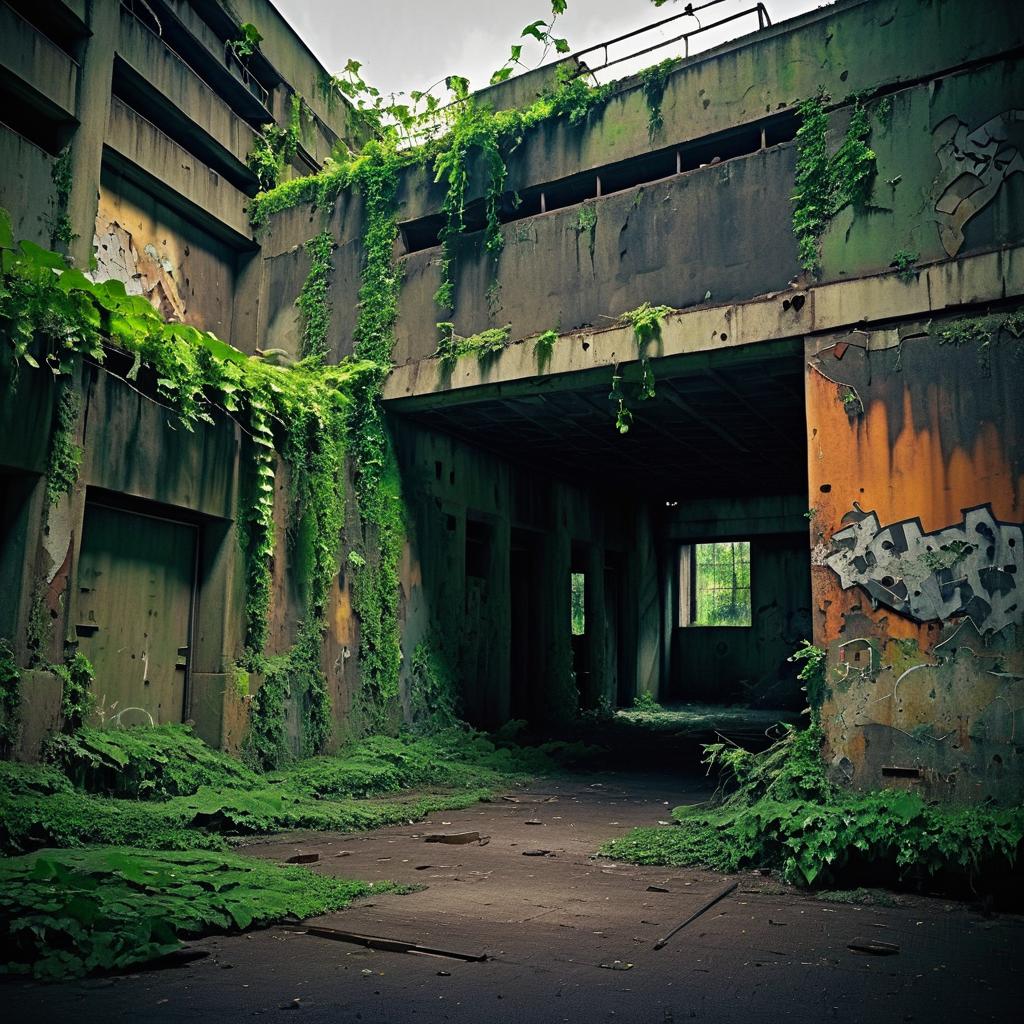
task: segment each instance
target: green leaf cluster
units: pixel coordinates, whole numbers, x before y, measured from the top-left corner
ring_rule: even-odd
[[[481,362],[485,362],[504,350],[507,346],[511,330],[511,324],[498,328],[491,328],[467,337],[456,335],[452,322],[439,322],[437,326],[439,333],[439,341],[433,357],[438,359],[446,370],[451,370],[459,358],[468,355],[475,355]]]
[[[21,693],[20,688],[20,672],[13,649],[8,640],[0,638],[0,756],[9,756],[17,741],[20,724]]]
[[[847,205],[863,206],[869,198],[876,169],[876,156],[867,144],[871,129],[867,109],[855,98],[849,124],[840,147],[834,155],[829,153],[828,136],[829,120],[825,105],[827,98],[820,94],[803,102],[798,109],[801,124],[796,136],[797,151],[792,224],[797,241],[800,265],[807,271],[816,272],[820,257],[820,240],[833,217]]]

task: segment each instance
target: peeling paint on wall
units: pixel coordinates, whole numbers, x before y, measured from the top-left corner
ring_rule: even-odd
[[[996,521],[989,506],[965,510],[963,522],[932,533],[924,533],[917,518],[881,527],[876,513],[862,511],[855,501],[853,510],[842,518],[847,527],[833,535],[831,552],[824,561],[840,578],[843,589],[860,586],[878,603],[919,621],[946,621],[957,616],[968,616],[982,632],[998,630],[1023,618],[1016,580],[1022,572],[1022,526]]]
[[[1024,156],[1010,138],[1011,132],[1024,130],[1024,110],[1010,109],[988,120],[973,131],[954,114],[946,118],[933,130],[933,140],[942,170],[935,189],[939,236],[946,253],[951,257],[955,256],[964,243],[964,226],[992,201],[1007,178],[1014,173],[1024,172]]]
[[[160,254],[153,243],[147,243],[140,254],[134,242],[132,235],[115,220],[104,222],[98,218],[93,242],[97,264],[94,276],[97,281],[121,280],[128,294],[144,296],[169,321],[185,321],[186,306],[179,289],[173,261],[165,254]]]

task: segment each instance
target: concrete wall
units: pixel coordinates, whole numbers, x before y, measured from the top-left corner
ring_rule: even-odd
[[[512,465],[447,436],[401,420],[395,423],[405,502],[409,509],[409,552],[403,568],[403,682],[407,698],[413,651],[420,642],[430,642],[463,688],[463,703],[470,722],[495,726],[514,714],[537,723],[564,721],[577,701],[592,708],[602,700],[615,703],[618,688],[632,693],[645,658],[634,642],[639,631],[657,629],[658,607],[645,613],[640,593],[649,573],[657,596],[657,565],[645,566],[635,558],[641,516],[631,502],[584,490]],[[574,685],[571,674],[570,571],[583,571],[587,577],[587,627],[583,665]],[[605,565],[616,560],[621,565],[620,664],[608,664],[609,637],[603,585]],[[644,682],[657,692],[657,667]],[[513,594],[526,616],[513,618]],[[513,651],[518,637],[531,651]]]
[[[828,698],[821,713],[836,774],[860,787],[899,784],[917,787],[929,796],[967,803],[990,795],[1002,801],[1020,801],[1024,776],[1020,756],[1022,657],[1020,588],[1022,497],[1024,493],[1019,395],[1024,382],[1016,339],[1004,333],[960,345],[942,343],[941,331],[955,320],[941,319],[807,341],[808,483],[814,506],[812,579],[815,642],[829,651]]]
[[[671,608],[671,667],[665,695],[673,699],[714,703],[741,703],[764,707],[800,710],[806,705],[796,677],[797,667],[787,660],[802,640],[811,638],[809,559],[807,543],[806,497],[802,494],[789,496],[752,496],[742,499],[709,499],[684,502],[669,511],[664,529],[666,559],[674,590]],[[720,540],[749,540],[751,547],[751,601],[752,621],[750,627],[681,626],[680,602],[686,599],[677,561],[681,544],[707,543]]]

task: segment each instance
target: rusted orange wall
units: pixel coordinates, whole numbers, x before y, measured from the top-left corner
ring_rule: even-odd
[[[978,630],[967,616],[923,623],[873,600],[859,584],[843,590],[838,574],[823,561],[834,550],[832,539],[854,507],[877,514],[881,528],[915,518],[927,534],[962,522],[963,510],[988,504],[996,520],[1019,524],[1024,516],[1024,468],[1019,440],[1024,368],[1017,341],[997,335],[989,346],[940,344],[940,325],[934,324],[900,342],[895,330],[807,340],[806,377],[814,642],[829,651],[829,696],[821,712],[829,758],[838,777],[861,787],[905,785],[932,796],[964,803],[988,795],[1010,803],[1021,800],[1024,764],[1018,752],[1024,739],[1024,674],[1020,620],[998,631]],[[893,768],[917,771],[920,777],[893,774]]]

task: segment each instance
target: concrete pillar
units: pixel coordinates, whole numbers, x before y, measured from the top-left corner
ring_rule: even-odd
[[[92,248],[100,185],[103,145],[109,114],[113,61],[120,25],[120,5],[112,0],[89,0],[86,20],[91,34],[80,60],[77,93],[77,116],[79,124],[70,144],[71,188],[67,210],[75,236],[69,246],[69,254],[80,268],[87,269]]]
[[[598,707],[602,697],[612,696],[610,692],[608,667],[606,663],[607,647],[606,639],[605,590],[604,572],[605,550],[603,544],[591,543],[587,552],[585,601],[586,633],[590,670],[589,691],[581,695],[584,706],[588,708]]]
[[[657,552],[650,510],[646,505],[638,508],[635,529],[634,554],[635,563],[637,632],[636,638],[637,694],[648,693],[657,698],[660,688],[662,615]]]

